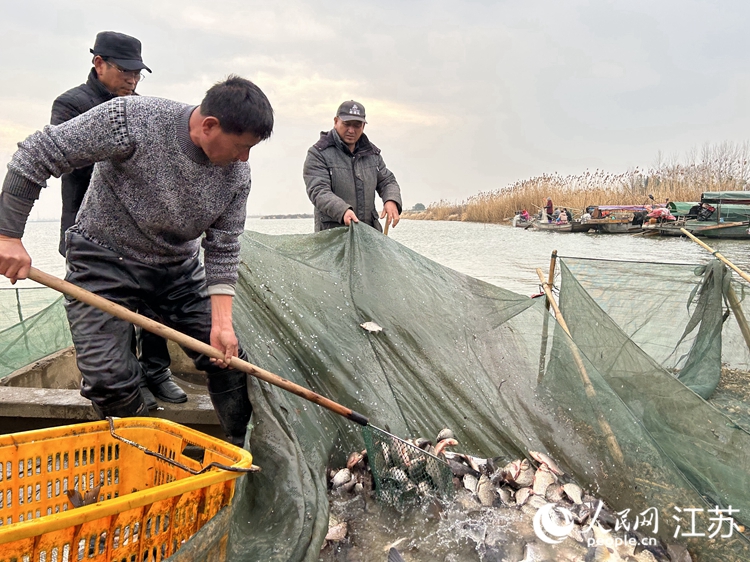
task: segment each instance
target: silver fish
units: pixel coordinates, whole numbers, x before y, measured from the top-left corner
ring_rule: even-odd
[[[533,489],[534,493],[541,496],[545,495],[548,486],[556,482],[558,478],[551,471],[546,464],[542,464],[536,472],[533,481]]]
[[[521,460],[516,459],[507,464],[500,470],[504,480],[509,483],[515,483],[516,479],[520,473],[522,469]]]
[[[465,488],[473,494],[475,494],[477,489],[478,479],[474,476],[470,474],[466,474],[463,478],[463,484]]]
[[[536,509],[539,509],[544,506],[548,504],[548,501],[542,496],[535,495],[531,495],[527,500],[526,504]]]
[[[526,503],[528,499],[533,493],[532,489],[528,487],[525,487],[518,490],[515,495],[516,504],[520,506]]]
[[[346,467],[351,470],[355,467],[364,468],[366,455],[366,451],[359,452],[355,451],[350,454],[347,460]]]
[[[563,485],[563,490],[568,497],[576,504],[578,505],[582,504],[582,491],[580,487],[573,483],[567,483]]]
[[[564,499],[563,494],[563,487],[555,483],[548,486],[544,496],[550,503],[556,503],[560,502]]]
[[[347,522],[344,521],[333,526],[329,528],[325,540],[336,542],[344,540],[347,534]]]
[[[427,446],[431,446],[432,442],[428,439],[424,438],[418,438],[414,440],[414,445],[419,448],[424,450]]]
[[[550,471],[557,475],[564,475],[564,473],[555,462],[553,459],[546,454],[541,452],[529,451],[530,456],[535,460],[541,464],[546,464]]]
[[[513,500],[512,501],[512,496],[510,491],[502,487],[498,487],[496,491],[501,501],[505,505],[511,505]]]
[[[458,458],[446,458],[447,461],[452,471],[455,476],[462,477],[467,474],[471,474],[478,478],[481,474],[477,471],[476,471],[466,464],[458,460]]]
[[[371,321],[368,321],[361,324],[360,323],[360,327],[371,333],[378,333],[380,332],[384,329],[376,323]]]
[[[494,505],[497,496],[495,490],[495,489],[490,480],[486,475],[481,475],[476,487],[476,494],[482,505],[486,507],[490,507]]]
[[[436,438],[436,442],[438,442],[444,439],[449,439],[455,438],[453,431],[448,428],[443,428],[438,434]]]
[[[336,489],[342,486],[352,480],[352,475],[350,470],[346,468],[343,468],[334,475],[332,479],[332,488]]]
[[[515,484],[520,487],[530,486],[533,484],[536,471],[530,464],[527,459],[523,459],[520,464],[521,469],[515,480]]]
[[[393,467],[389,469],[384,472],[383,476],[396,482],[402,484],[408,483],[409,479],[406,473],[402,469]]]

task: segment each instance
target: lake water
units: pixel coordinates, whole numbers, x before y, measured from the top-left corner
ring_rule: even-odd
[[[543,232],[500,225],[461,222],[404,220],[389,231],[389,237],[409,248],[447,267],[515,292],[527,295],[538,292],[539,282],[535,270],[540,267],[546,274],[552,250],[557,250],[560,256],[595,258],[643,262],[646,268],[648,262],[669,263],[706,263],[712,255],[687,238],[596,234]],[[57,252],[59,222],[31,222],[27,225],[24,243],[36,267],[54,275],[64,276],[64,260]],[[268,234],[301,234],[313,232],[313,219],[268,219],[248,218],[246,229]],[[745,271],[750,271],[750,258],[748,241],[728,240],[712,240],[707,243]],[[18,283],[18,287],[34,286],[34,282],[27,281]],[[0,288],[10,287],[9,281],[2,277]]]

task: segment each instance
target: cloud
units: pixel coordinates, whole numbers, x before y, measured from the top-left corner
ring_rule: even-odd
[[[410,2],[387,0],[343,4],[337,1],[134,0],[122,5],[90,0],[9,2],[0,21],[0,52],[8,53],[0,80],[0,159],[14,150],[16,142],[48,121],[51,101],[63,91],[82,82],[89,67],[88,50],[97,31],[112,28],[140,37],[152,74],[138,91],[197,104],[209,86],[232,72],[252,79],[266,92],[276,111],[275,135],[250,155],[254,173],[253,204],[256,214],[309,211],[300,172],[305,153],[321,130],[330,128],[336,107],[345,99],[356,99],[368,109],[367,131],[402,184],[405,201],[458,200],[545,172],[576,173],[595,166],[617,173],[635,165],[647,166],[659,151],[678,154],[706,142],[745,141],[750,129],[750,57],[744,47],[750,3],[730,0],[720,5],[675,0],[595,3],[588,0],[553,1],[417,0]]]

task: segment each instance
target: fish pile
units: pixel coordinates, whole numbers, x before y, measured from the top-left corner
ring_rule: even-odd
[[[615,531],[617,515],[602,501],[587,493],[569,477],[551,457],[543,452],[528,451],[529,457],[502,463],[499,458],[487,459],[452,451],[459,444],[451,430],[445,428],[432,440],[421,438],[406,440],[411,446],[397,454],[383,442],[376,449],[376,470],[381,477],[381,485],[390,485],[400,493],[446,509],[447,502],[436,501],[439,475],[418,454],[420,449],[442,460],[450,469],[453,497],[450,509],[481,515],[489,510],[516,510],[529,524],[535,517],[537,526],[544,519],[542,528],[551,529],[546,540],[529,532],[523,548],[523,561],[547,559],[552,543],[564,543],[571,555],[560,559],[590,562],[691,562],[690,554],[680,545],[663,543],[657,539],[650,544],[636,531]],[[375,486],[367,451],[350,453],[345,467],[329,471],[329,488],[334,499],[361,496],[373,498]],[[332,516],[324,546],[348,539],[347,522]],[[495,559],[491,557],[479,557],[483,560]]]

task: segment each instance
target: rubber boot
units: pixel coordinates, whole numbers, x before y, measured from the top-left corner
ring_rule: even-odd
[[[149,411],[139,388],[137,391],[127,398],[118,402],[104,406],[97,405],[96,403],[92,402],[93,407],[100,419],[104,419],[108,417],[144,417],[149,416]]]
[[[247,381],[247,374],[232,370],[212,374],[208,376],[207,385],[208,391],[219,421],[228,441],[237,447],[244,447],[246,431],[252,412],[252,406],[248,398]]]

